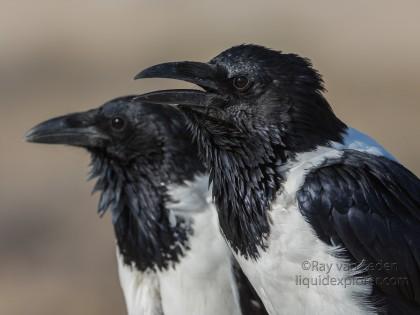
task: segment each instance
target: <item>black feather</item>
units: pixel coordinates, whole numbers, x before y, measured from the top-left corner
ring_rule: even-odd
[[[386,263],[393,268],[369,268],[368,274],[373,277],[375,286],[373,301],[381,301],[380,306],[389,308],[389,314],[399,314],[397,310],[405,314],[418,314],[420,310],[420,232],[420,181],[416,176],[399,164],[386,158],[350,150],[346,150],[341,158],[328,160],[322,165],[309,173],[297,195],[300,210],[320,238],[329,245],[340,245],[344,247],[353,261],[357,263],[365,262],[369,266],[379,263],[383,267]],[[396,280],[392,284],[387,279]]]
[[[146,104],[136,100],[136,96],[129,96],[111,101],[103,106],[96,120],[96,124],[102,127],[103,131],[112,134],[107,124],[110,118],[117,115],[126,119],[126,131],[114,135],[113,143],[104,148],[89,148],[92,158],[90,179],[96,178],[96,183],[93,190],[101,193],[98,205],[98,212],[101,216],[110,208],[118,246],[126,264],[135,265],[138,270],[162,270],[174,265],[188,248],[188,237],[192,232],[190,223],[177,215],[175,225],[171,224],[166,203],[169,199],[166,186],[171,183],[180,184],[187,180],[192,180],[195,175],[203,174],[204,168],[197,156],[197,148],[192,144],[191,136],[186,130],[184,119],[177,111],[168,106]]]

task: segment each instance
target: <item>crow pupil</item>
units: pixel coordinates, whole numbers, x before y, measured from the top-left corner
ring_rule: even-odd
[[[235,88],[239,89],[240,90],[246,88],[248,84],[248,79],[242,76],[240,77],[235,78],[233,83],[234,83]]]
[[[124,121],[120,117],[116,117],[112,119],[112,127],[117,130],[121,130],[124,126]]]

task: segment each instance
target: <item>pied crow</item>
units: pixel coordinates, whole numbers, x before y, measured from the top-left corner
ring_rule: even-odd
[[[184,80],[198,85],[205,90],[158,91],[147,96],[149,101],[178,104],[180,109],[188,118],[190,127],[199,146],[201,156],[208,165],[213,197],[219,213],[219,224],[240,265],[259,294],[270,314],[420,314],[420,180],[372,139],[347,125],[337,118],[323,94],[324,88],[321,76],[312,66],[310,61],[296,54],[279,52],[255,45],[239,45],[226,50],[207,63],[197,62],[169,62],[150,67],[139,73],[136,78],[167,78]]]
[[[257,295],[237,265],[219,231],[217,221],[217,213],[208,196],[208,176],[197,155],[197,148],[191,140],[191,135],[186,129],[184,116],[173,107],[141,102],[137,95],[115,98],[96,109],[53,118],[36,126],[28,132],[26,137],[29,142],[71,145],[87,149],[92,156],[91,178],[96,178],[95,190],[101,193],[98,208],[100,216],[110,209],[116,237],[119,275],[129,315],[198,315],[267,314]]]

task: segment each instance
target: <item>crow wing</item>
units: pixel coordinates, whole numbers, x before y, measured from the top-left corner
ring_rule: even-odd
[[[310,171],[307,175],[303,185],[297,193],[297,198],[300,210],[320,238],[329,245],[340,245],[346,249],[350,258],[357,263],[363,262],[368,263],[367,273],[374,279],[374,291],[382,298],[390,313],[399,312],[403,314],[420,313],[420,181],[415,175],[398,163],[387,158],[351,150],[345,150],[341,158],[325,161],[323,165]]]

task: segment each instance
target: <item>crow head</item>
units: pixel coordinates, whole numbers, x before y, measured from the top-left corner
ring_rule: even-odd
[[[157,168],[165,167],[164,163],[171,162],[165,160],[168,146],[172,148],[177,137],[185,138],[186,136],[175,132],[182,129],[184,125],[183,118],[171,107],[145,103],[138,100],[138,96],[127,96],[115,99],[106,103],[99,108],[83,112],[70,114],[51,119],[36,126],[27,133],[26,137],[29,142],[72,145],[85,148],[94,154],[104,156],[115,163],[121,165],[128,165],[140,162],[153,165]]]
[[[267,217],[267,211],[271,202],[280,188],[282,180],[281,165],[294,157],[296,153],[309,150],[332,141],[340,141],[345,125],[337,119],[323,95],[323,83],[320,75],[312,66],[309,60],[294,54],[286,54],[255,45],[241,45],[226,50],[207,63],[185,61],[159,64],[146,69],[139,73],[135,78],[167,78],[184,80],[199,85],[203,90],[175,90],[157,91],[146,95],[145,99],[151,102],[177,104],[179,108],[187,117],[203,158],[209,167],[210,177],[213,182],[213,195],[219,210],[220,224],[233,249],[240,251],[245,256],[258,257],[258,247],[264,248],[264,240],[269,233],[269,221]]]
[[[171,219],[166,204],[169,198],[166,189],[166,184],[181,183],[185,180],[190,180],[198,173],[202,172],[203,168],[197,157],[197,152],[186,129],[183,115],[173,107],[169,106],[141,102],[137,96],[128,96],[115,99],[98,108],[84,112],[71,114],[51,119],[36,126],[27,133],[26,137],[29,142],[70,145],[85,148],[91,153],[92,159],[91,178],[97,179],[94,190],[100,191],[101,195],[98,206],[98,211],[101,215],[110,209],[120,251],[128,265],[135,264],[140,271],[149,268],[166,268],[169,264],[177,261],[186,243],[189,227],[181,218]]]
[[[335,116],[327,102],[322,95],[324,89],[322,78],[307,59],[294,54],[286,54],[255,45],[241,45],[226,50],[207,63],[193,62],[175,62],[156,65],[142,71],[135,78],[152,78],[156,77],[178,79],[194,83],[206,91],[182,90],[159,91],[148,95],[148,100],[154,102],[179,104],[191,121],[194,130],[211,141],[212,145],[229,150],[230,146],[236,146],[248,139],[251,143],[262,137],[267,138],[267,131],[273,139],[267,139],[277,145],[281,145],[281,153],[287,155],[308,150],[331,141],[341,141],[341,133],[345,127]]]

